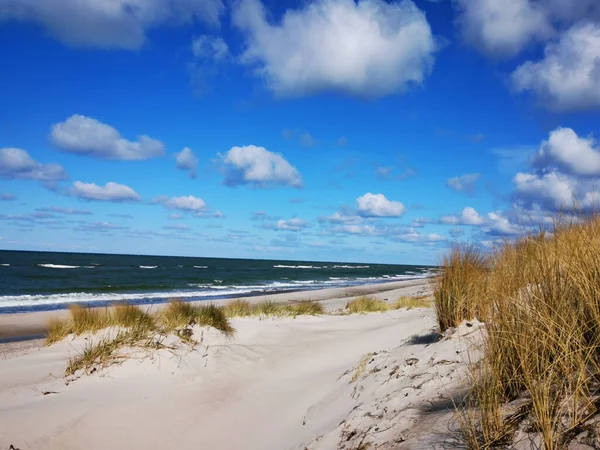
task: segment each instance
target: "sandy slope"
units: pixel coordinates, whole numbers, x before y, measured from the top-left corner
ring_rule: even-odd
[[[475,339],[477,327],[461,328],[453,337],[432,343],[435,320],[430,309],[347,316],[300,317],[293,319],[237,319],[232,321],[238,332],[234,339],[226,339],[213,330],[195,329],[195,337],[203,342],[192,351],[185,346],[175,353],[163,351],[149,355],[136,354],[121,365],[75,379],[67,384],[62,376],[68,356],[77,352],[86,342],[81,338],[0,361],[0,449],[12,444],[21,449],[246,449],[250,450],[317,449],[357,449],[361,443],[372,443],[372,448],[432,448],[448,440],[448,394],[455,392],[465,358],[468,339],[458,337],[469,333]]]

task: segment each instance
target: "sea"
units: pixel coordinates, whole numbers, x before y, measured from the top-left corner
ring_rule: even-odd
[[[176,299],[193,301],[219,299],[284,292],[299,291],[401,280],[425,278],[436,272],[436,267],[427,266],[357,263],[239,259],[74,253],[14,251],[0,251],[0,314],[33,311],[63,309],[74,303],[102,306],[124,301],[135,304],[150,304]]]

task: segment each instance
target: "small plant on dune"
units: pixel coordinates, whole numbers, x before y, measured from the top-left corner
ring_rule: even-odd
[[[160,316],[160,320],[166,331],[171,331],[177,328],[184,327],[193,323],[196,319],[197,312],[194,306],[190,303],[184,302],[180,300],[171,300],[166,308],[163,309]]]
[[[67,336],[72,333],[72,328],[69,320],[67,320],[56,318],[51,318],[48,323],[48,329],[46,339],[46,346],[64,339]]]
[[[286,306],[289,308],[290,314],[294,316],[301,315],[320,315],[325,314],[325,310],[322,303],[308,300],[304,300]]]
[[[393,309],[400,309],[404,308],[408,309],[421,308],[427,308],[431,307],[431,303],[428,296],[414,297],[404,296],[397,299],[395,303],[390,307]]]
[[[372,297],[366,296],[360,296],[350,301],[346,304],[346,308],[350,314],[373,312],[382,312],[388,310],[388,305],[383,301]]]
[[[79,305],[74,305],[69,308],[71,316],[71,324],[73,332],[78,335],[88,332],[96,332],[110,325],[110,319],[107,311],[99,308],[91,308]]]
[[[485,256],[479,248],[475,246],[458,245],[453,247],[450,252],[443,260],[443,272],[433,280],[434,301],[439,328],[442,332],[449,328],[458,326],[464,320],[471,320],[476,317],[483,320],[487,317],[487,310],[483,301],[485,289],[485,276],[488,265]]]
[[[128,304],[120,304],[113,307],[110,318],[111,318],[111,324],[127,328],[140,328],[149,330],[155,328],[156,324],[155,318],[140,308],[136,306]]]
[[[283,311],[281,305],[279,305],[273,301],[269,300],[264,300],[257,304],[253,305],[253,313],[257,315],[273,316],[276,315],[283,315]]]
[[[211,304],[209,305],[201,305],[196,308],[195,315],[198,324],[202,326],[209,326],[214,328],[229,336],[234,335],[235,330],[228,320],[223,308]]]
[[[224,313],[228,317],[247,317],[253,315],[252,307],[248,301],[239,299],[236,299],[226,304],[223,308]]]

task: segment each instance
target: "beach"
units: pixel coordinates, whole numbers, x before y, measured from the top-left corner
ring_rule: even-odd
[[[378,448],[432,448],[433,443],[452,442],[453,437],[449,430],[453,396],[461,394],[461,381],[468,355],[469,339],[477,339],[477,327],[459,329],[452,337],[439,340],[432,308],[417,308],[365,314],[304,316],[281,318],[232,318],[236,336],[226,337],[213,329],[195,327],[194,336],[199,343],[194,349],[184,346],[175,351],[132,352],[121,362],[90,374],[64,378],[66,361],[86,345],[86,337],[71,338],[43,348],[41,340],[0,345],[0,445],[26,449],[186,448],[235,449],[317,449],[358,448],[367,441]],[[428,280],[424,280],[274,295],[267,298],[279,302],[320,300],[329,312],[341,310],[350,298],[365,294],[391,302],[401,296],[419,296],[431,293]],[[43,331],[43,323],[54,311],[0,316],[0,329],[24,334]],[[259,302],[261,297],[250,297],[250,301]]]

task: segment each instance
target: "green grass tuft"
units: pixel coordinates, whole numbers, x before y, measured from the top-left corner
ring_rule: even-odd
[[[393,309],[400,309],[404,308],[408,309],[421,308],[428,308],[432,306],[431,302],[427,296],[421,297],[414,297],[404,296],[399,298],[398,298],[394,304],[390,306],[392,310]]]
[[[361,296],[354,299],[347,303],[346,308],[350,314],[373,312],[380,312],[388,310],[388,305],[384,301],[367,296]]]

